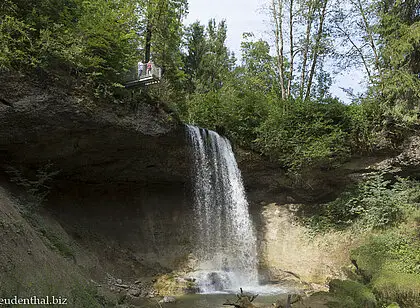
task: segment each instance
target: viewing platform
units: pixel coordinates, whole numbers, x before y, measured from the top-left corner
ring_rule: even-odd
[[[126,74],[124,82],[124,86],[127,88],[131,88],[141,86],[146,86],[158,83],[160,82],[162,75],[162,70],[158,65],[153,64],[151,70],[147,72],[147,66],[148,65],[144,64],[140,75],[137,67],[133,68]]]

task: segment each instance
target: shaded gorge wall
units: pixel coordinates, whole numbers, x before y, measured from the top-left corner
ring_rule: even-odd
[[[183,267],[191,250],[194,234],[191,229],[193,219],[191,203],[188,196],[188,187],[183,183],[158,183],[145,185],[127,184],[123,185],[89,184],[82,185],[67,183],[64,190],[57,189],[49,198],[48,208],[67,232],[77,243],[98,256],[98,263],[88,270],[94,273],[98,265],[108,272],[122,278],[131,279],[146,275],[154,275],[170,271],[173,269]]]

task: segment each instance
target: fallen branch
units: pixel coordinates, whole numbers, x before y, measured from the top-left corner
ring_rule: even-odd
[[[257,298],[258,294],[254,295],[250,295],[244,294],[243,290],[244,289],[240,288],[240,294],[236,294],[237,298],[237,302],[233,303],[228,300],[226,300],[226,302],[222,305],[228,306],[232,306],[238,308],[256,308],[256,307],[252,302]]]

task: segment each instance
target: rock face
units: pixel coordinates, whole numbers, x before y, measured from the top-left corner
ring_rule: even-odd
[[[3,165],[21,166],[32,170],[47,164],[52,164],[60,173],[58,179],[73,181],[95,183],[109,183],[142,182],[146,183],[167,182],[185,182],[188,177],[188,165],[186,161],[186,147],[183,126],[172,119],[170,115],[148,104],[140,104],[136,107],[112,105],[96,106],[89,100],[74,93],[66,93],[63,89],[15,75],[0,77],[0,142],[0,160]]]
[[[311,236],[304,227],[295,222],[294,215],[294,211],[299,205],[285,204],[279,205],[273,203],[263,206],[261,213],[262,226],[258,227],[259,233],[261,278],[266,281],[300,281],[324,284],[326,280],[338,277],[344,277],[340,269],[348,263],[349,257],[348,253],[352,243],[351,234],[347,234],[342,232],[333,232],[323,235]]]
[[[308,230],[297,222],[295,213],[299,203],[310,204],[318,204],[332,200],[350,184],[354,183],[372,173],[384,173],[386,178],[391,179],[399,176],[420,179],[420,136],[413,136],[402,146],[399,152],[367,157],[354,158],[335,170],[309,170],[298,178],[288,175],[279,167],[249,152],[237,150],[237,158],[243,175],[258,236],[261,279],[267,281],[303,281],[323,284],[332,278],[342,278],[346,271],[343,267],[349,264],[349,250],[355,244],[351,234],[344,232],[334,232],[313,237],[308,234]]]
[[[21,171],[22,177],[37,182],[37,173],[48,165],[52,171],[60,172],[47,183],[51,190],[43,207],[53,225],[57,225],[71,245],[77,247],[71,257],[84,274],[101,284],[106,278],[108,273],[131,283],[140,277],[152,277],[182,266],[191,250],[191,206],[189,190],[190,166],[184,126],[155,105],[141,103],[137,105],[104,103],[100,107],[75,90],[69,91],[48,81],[42,82],[14,74],[0,76],[0,185],[8,186],[9,175],[4,172],[12,168]],[[36,251],[32,250],[28,258],[34,257]]]
[[[375,164],[370,167],[371,170],[378,170],[386,172],[390,174],[402,176],[406,177],[407,176],[418,178],[420,177],[420,136],[416,136],[409,137],[404,145],[402,151],[397,155],[393,157],[385,159]]]

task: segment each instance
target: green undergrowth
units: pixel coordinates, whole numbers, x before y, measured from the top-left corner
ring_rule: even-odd
[[[343,192],[339,197],[328,203],[320,205],[314,211],[311,216],[302,217],[302,221],[315,235],[335,230],[350,230],[354,236],[354,246],[350,253],[351,259],[355,269],[351,278],[359,282],[341,282],[333,284],[332,293],[335,297],[339,297],[346,307],[372,307],[373,301],[368,304],[362,304],[358,299],[364,291],[368,291],[376,298],[378,307],[386,307],[394,303],[404,307],[420,307],[420,183],[415,180],[404,178],[390,178],[389,174],[374,174],[367,177],[356,185]]]
[[[358,247],[351,252],[352,259],[355,260],[358,266],[358,272],[361,277],[371,288],[383,304],[388,304],[395,302],[401,305],[401,307],[420,307],[420,242],[418,238],[418,226],[411,221],[398,227],[372,234]],[[414,220],[419,216],[413,215]]]
[[[420,307],[420,274],[412,274],[389,272],[385,272],[378,276],[372,283],[374,293],[385,303],[397,302],[402,307]]]
[[[65,257],[70,258],[74,258],[74,252],[70,245],[70,243],[64,238],[59,234],[55,233],[54,232],[54,231],[42,228],[40,231],[48,241],[51,247]]]
[[[386,179],[384,174],[379,173],[367,176],[365,179],[354,186],[349,188],[334,200],[318,206],[312,211],[311,216],[302,216],[302,220],[305,225],[315,232],[323,232],[335,229],[341,230],[351,228],[360,231],[379,229],[383,229],[394,226],[411,218],[410,217],[419,210],[420,194],[420,182],[405,178],[397,178],[393,180]]]
[[[115,307],[115,303],[111,302],[110,300],[99,294],[97,288],[91,285],[81,284],[75,284],[71,290],[70,295],[70,304],[74,307],[92,307],[92,308],[96,307],[100,308],[105,307]]]
[[[333,300],[329,301],[328,306],[332,308],[337,307],[358,308],[363,307],[368,308],[372,307],[377,307],[377,301],[375,296],[369,288],[361,283],[355,281],[347,280],[332,280],[329,285],[330,289],[330,294],[333,298]]]
[[[81,279],[78,274],[68,273],[68,277],[59,279],[53,274],[34,275],[33,281],[22,281],[21,277],[2,277],[2,283],[0,291],[0,297],[5,299],[22,298],[29,298],[36,296],[41,304],[35,306],[38,307],[58,307],[63,305],[55,305],[50,303],[49,305],[43,305],[41,299],[46,300],[47,295],[51,301],[54,297],[64,303],[64,300],[67,306],[80,308],[89,307],[115,307],[115,304],[99,293],[96,287]],[[17,307],[25,307],[28,305],[13,305]]]

